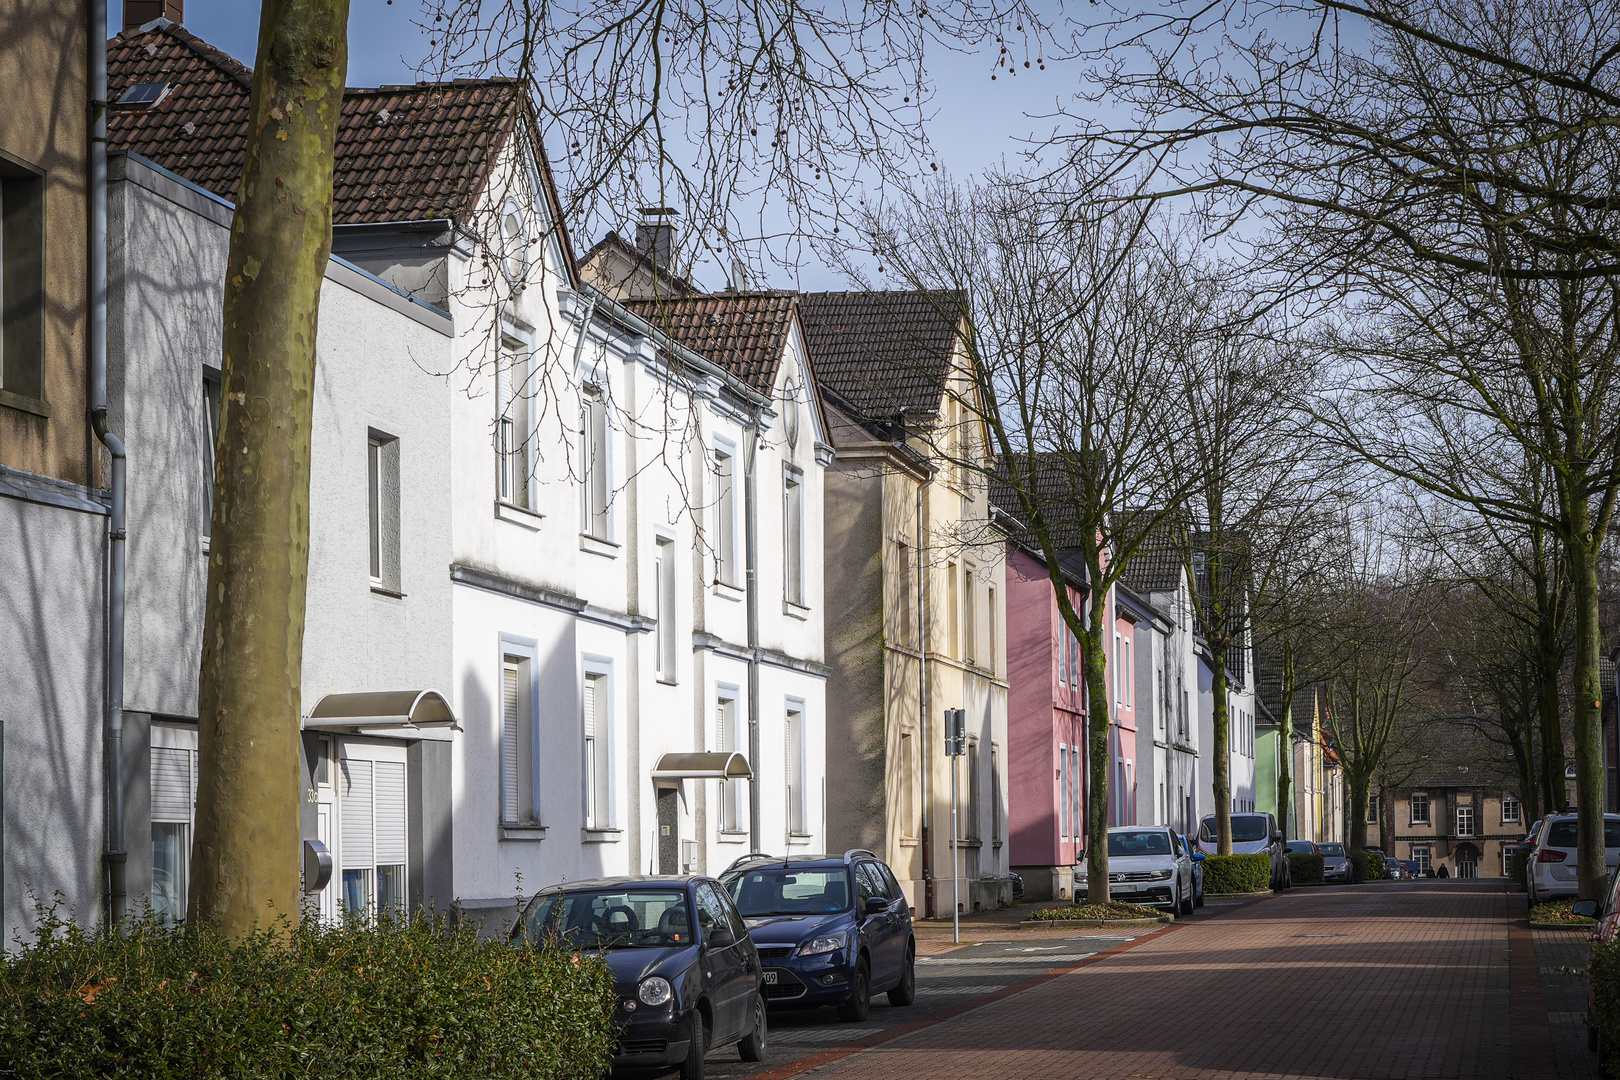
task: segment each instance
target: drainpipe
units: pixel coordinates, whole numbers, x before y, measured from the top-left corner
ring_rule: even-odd
[[[759,438],[759,418],[757,410],[750,426],[744,455],[745,475],[745,574],[747,592],[748,699],[749,763],[751,767],[749,810],[750,851],[761,851],[761,820],[759,796],[759,760],[760,740],[759,717],[759,614],[757,584],[756,463]]]
[[[932,871],[931,839],[930,766],[930,747],[939,750],[929,736],[929,717],[930,705],[927,663],[927,647],[928,635],[925,567],[926,563],[925,480],[918,483],[916,493],[916,530],[914,548],[917,557],[916,584],[917,623],[919,628],[919,734],[922,744],[919,761],[922,767],[922,803],[921,842],[926,895],[925,900],[925,918],[934,918],[936,909],[935,890],[935,876]]]
[[[126,457],[123,442],[108,429],[107,384],[107,104],[107,0],[89,0],[90,138],[89,148],[88,265],[90,298],[88,335],[89,413],[94,434],[110,454],[111,509],[107,595],[106,668],[104,743],[106,798],[106,909],[109,920],[116,924],[127,911],[122,744],[123,715],[126,527],[125,510]]]

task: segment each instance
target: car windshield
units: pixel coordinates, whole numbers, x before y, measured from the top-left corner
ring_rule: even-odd
[[[1253,842],[1268,839],[1268,822],[1264,816],[1251,814],[1243,815],[1235,814],[1231,816],[1232,841],[1237,842]],[[1202,840],[1206,843],[1214,843],[1216,836],[1216,820],[1212,815],[1203,819],[1200,831]]]
[[[1122,856],[1141,856],[1166,855],[1171,853],[1169,838],[1167,833],[1157,830],[1132,830],[1119,832],[1110,832],[1107,839],[1108,853],[1109,857]]]
[[[798,869],[778,866],[748,869],[722,879],[745,919],[777,915],[816,915],[840,912],[849,909],[852,893],[848,868],[841,867],[818,870]]]
[[[1342,857],[1345,855],[1345,850],[1343,845],[1338,843],[1327,843],[1318,845],[1322,853],[1327,856]]]
[[[600,889],[539,895],[531,904],[524,918],[523,937],[533,945],[557,938],[573,949],[607,949],[633,947],[667,947],[688,945],[693,941],[690,908],[685,890]]]
[[[1286,844],[1286,851],[1291,854],[1311,854],[1315,853],[1311,842],[1293,841]]]
[[[1574,849],[1577,845],[1577,821],[1573,819],[1553,821],[1549,827],[1546,845],[1550,847],[1567,848]],[[1610,848],[1620,847],[1620,820],[1605,819],[1605,847]]]

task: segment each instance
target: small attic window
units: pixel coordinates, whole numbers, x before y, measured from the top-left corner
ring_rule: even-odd
[[[790,379],[783,388],[783,408],[785,435],[790,448],[796,448],[798,442],[800,426],[800,407],[798,387],[795,381]]]
[[[528,239],[522,211],[515,203],[508,203],[502,212],[500,226],[502,267],[507,278],[514,286],[520,286],[524,279],[528,266]]]
[[[170,85],[165,82],[160,83],[139,83],[130,85],[111,105],[112,109],[118,111],[137,111],[155,108],[164,101],[171,91]]]

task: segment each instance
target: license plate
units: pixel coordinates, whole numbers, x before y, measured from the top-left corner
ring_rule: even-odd
[[[775,985],[778,980],[778,973],[775,971],[767,970],[762,973],[762,977],[764,982],[769,985]]]

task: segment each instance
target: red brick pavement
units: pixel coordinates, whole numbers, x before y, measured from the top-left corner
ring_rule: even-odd
[[[826,1080],[1270,1080],[1274,1078],[1464,1078],[1526,1080],[1549,1073],[1529,1017],[1513,1027],[1521,985],[1515,980],[1515,1009],[1509,1010],[1509,909],[1499,881],[1374,884],[1353,889],[1299,890],[1235,910],[1215,920],[1178,925],[1064,970],[867,1041],[872,1045],[818,1054],[765,1075],[777,1080],[813,1069]],[[1546,1013],[1540,1004],[1533,1015],[1545,1039]]]

